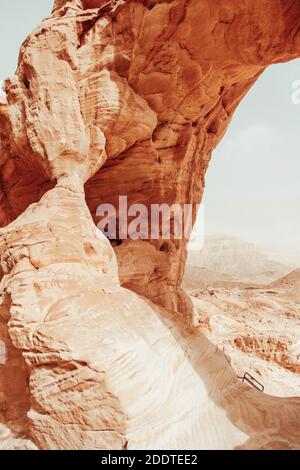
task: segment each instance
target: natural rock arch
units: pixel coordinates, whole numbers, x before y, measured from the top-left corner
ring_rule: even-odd
[[[205,172],[213,150],[223,135],[240,100],[268,65],[300,57],[299,1],[273,0],[234,2],[230,0],[185,0],[163,1],[123,0],[101,1],[55,1],[53,12],[26,40],[21,49],[17,74],[5,83],[6,94],[0,105],[1,211],[1,251],[3,306],[2,318],[7,324],[13,348],[21,350],[28,372],[31,401],[28,417],[31,436],[40,447],[49,448],[169,446],[208,446],[203,429],[211,423],[197,400],[202,393],[219,406],[213,408],[230,434],[229,438],[214,444],[226,448],[243,444],[247,433],[251,436],[251,446],[259,446],[262,432],[267,446],[271,447],[275,437],[284,441],[288,425],[291,445],[299,438],[299,430],[292,418],[286,424],[282,413],[294,413],[297,401],[262,398],[243,388],[240,397],[235,389],[240,387],[226,362],[207,344],[207,354],[197,331],[189,331],[190,306],[180,286],[186,255],[186,241],[170,240],[167,250],[160,250],[163,240],[126,241],[116,248],[121,283],[149,300],[145,300],[119,286],[115,257],[107,240],[96,232],[85,203],[85,198],[95,222],[96,207],[102,202],[117,204],[118,195],[128,194],[129,203],[199,203],[203,192]],[[258,425],[242,416],[246,407],[260,409],[269,417]],[[199,372],[195,362],[207,361],[208,392],[204,392],[205,374]],[[129,381],[121,366],[123,354],[130,358],[127,368],[136,379]],[[174,415],[183,417],[178,430],[174,423]],[[141,423],[148,423],[150,431],[140,432]],[[219,415],[221,401],[229,416]],[[276,422],[271,410],[273,406],[280,411]],[[156,402],[156,390],[163,391],[162,397]],[[227,389],[217,400],[216,390]],[[179,382],[178,399],[172,397]],[[162,427],[161,409],[166,412]],[[199,427],[200,416],[206,424]]]

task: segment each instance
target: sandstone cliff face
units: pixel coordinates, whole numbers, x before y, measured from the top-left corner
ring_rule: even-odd
[[[222,137],[239,102],[267,65],[300,56],[299,1],[247,0],[240,4],[227,0],[126,1],[57,0],[52,12],[22,45],[17,74],[5,82],[5,93],[0,102],[1,228],[2,305],[0,333],[8,354],[7,363],[1,369],[2,417],[17,432],[28,432],[39,448],[172,448],[297,447],[300,432],[296,414],[300,403],[295,399],[282,400],[261,395],[239,384],[223,356],[189,325],[192,305],[180,287],[185,261],[186,240],[116,240],[115,254],[109,242],[95,227],[97,206],[103,202],[117,205],[119,195],[128,195],[128,203],[198,203],[204,190],[204,176],[212,151]],[[222,437],[215,427],[222,422]]]

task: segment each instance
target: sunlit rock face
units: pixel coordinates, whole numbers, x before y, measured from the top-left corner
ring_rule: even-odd
[[[235,2],[193,1],[69,1],[57,0],[51,15],[28,37],[22,46],[16,75],[6,81],[0,104],[1,234],[2,297],[0,339],[5,343],[8,354],[6,365],[0,365],[0,410],[2,419],[15,434],[29,436],[39,448],[278,448],[295,448],[299,442],[298,400],[266,397],[240,384],[227,361],[191,324],[192,305],[180,287],[186,257],[186,240],[169,239],[116,241],[115,252],[106,238],[95,227],[97,206],[102,203],[117,204],[120,195],[128,195],[128,204],[199,203],[204,189],[204,177],[212,151],[222,137],[239,102],[267,65],[300,56],[300,2],[272,0]]]

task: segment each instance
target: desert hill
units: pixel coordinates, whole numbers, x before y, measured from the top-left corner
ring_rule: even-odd
[[[255,244],[242,240],[237,237],[220,235],[207,236],[203,249],[197,252],[193,251],[189,253],[187,265],[199,268],[204,268],[210,272],[207,280],[212,281],[211,271],[215,273],[215,281],[223,280],[224,275],[228,277],[228,280],[266,284],[271,282],[285,275],[291,271],[291,267],[277,259],[278,258]],[[204,276],[208,273],[203,271]]]

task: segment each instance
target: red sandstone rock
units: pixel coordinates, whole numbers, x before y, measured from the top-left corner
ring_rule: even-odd
[[[122,284],[132,291],[120,288],[114,252],[106,239],[98,234],[87,209],[85,199],[95,222],[97,206],[102,202],[117,204],[119,195],[128,194],[129,203],[199,203],[204,189],[204,176],[212,151],[221,139],[240,100],[269,64],[293,59],[300,55],[299,3],[291,0],[247,0],[243,2],[200,0],[148,1],[69,1],[57,0],[51,16],[44,20],[22,45],[17,74],[5,82],[6,95],[0,103],[1,226],[2,305],[0,331],[10,353],[8,363],[0,369],[4,378],[11,377],[17,367],[17,383],[2,381],[8,408],[2,413],[7,423],[18,421],[40,448],[223,448],[296,447],[299,442],[299,400],[265,397],[240,385],[226,361],[198,332],[188,330],[192,306],[180,286],[184,270],[186,240],[164,240],[125,241],[115,250]],[[216,423],[223,428],[217,433]]]

